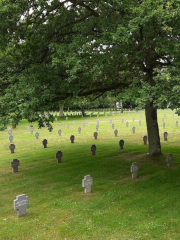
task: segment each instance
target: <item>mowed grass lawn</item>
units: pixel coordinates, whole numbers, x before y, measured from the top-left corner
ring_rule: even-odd
[[[164,115],[164,110],[160,110],[158,114],[159,127],[163,154],[159,157],[147,157],[148,145],[144,146],[142,138],[147,132],[144,111],[140,117],[141,112],[118,115],[113,116],[108,112],[106,117],[100,112],[99,121],[98,140],[94,139],[93,135],[97,120],[97,112],[91,117],[87,116],[83,118],[74,116],[53,122],[53,132],[48,132],[46,128],[38,129],[37,123],[33,123],[34,131],[32,135],[26,127],[29,123],[24,119],[17,128],[12,130],[16,147],[14,155],[10,153],[8,135],[7,130],[0,132],[0,239],[49,239],[76,240],[87,239],[118,240],[141,239],[180,240],[180,118],[169,110],[165,110],[166,115],[165,119],[166,127],[162,128],[162,119]],[[18,218],[13,202],[19,194],[26,194],[29,198],[29,204],[26,215]],[[92,193],[86,195],[82,186],[82,179],[89,174],[93,177]],[[130,167],[133,162],[137,162],[139,166],[138,179],[134,180],[131,178]],[[20,160],[19,173],[13,173],[10,164],[13,158]],[[173,167],[169,169],[166,164],[166,156],[169,152],[173,154]],[[58,165],[54,156],[57,151],[63,151],[62,163]],[[97,147],[96,155],[92,156],[90,148],[94,143]],[[119,146],[119,139],[124,139],[125,145],[122,151]],[[45,137],[48,141],[48,147],[44,150],[42,142]],[[163,136],[164,131],[168,131],[168,141],[164,141]],[[71,134],[75,135],[75,144],[70,143]],[[115,126],[113,130],[107,118],[110,117]],[[37,130],[40,134],[38,141],[34,135]],[[118,130],[118,137],[114,137],[114,129]],[[132,126],[136,126],[136,133],[132,133]],[[57,130],[62,129],[62,136],[58,135]],[[179,120],[179,127],[175,125],[175,120]],[[81,134],[78,133],[78,127],[82,128]],[[88,121],[83,129],[82,123]],[[129,128],[124,124],[129,121]],[[70,123],[70,130],[65,126]],[[139,119],[143,122],[140,127]],[[134,116],[136,121],[131,121]],[[122,124],[121,118],[125,118]],[[61,120],[62,126],[58,126]]]

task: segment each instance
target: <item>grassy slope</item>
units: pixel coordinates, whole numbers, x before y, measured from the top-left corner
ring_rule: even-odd
[[[39,131],[40,135],[38,140],[26,129],[27,121],[23,120],[17,129],[13,130],[14,142],[16,146],[15,153],[11,155],[8,148],[9,144],[7,130],[0,133],[0,187],[1,191],[0,198],[0,239],[78,239],[114,239],[122,240],[131,239],[167,239],[175,240],[180,238],[180,232],[179,228],[180,222],[180,168],[179,159],[180,155],[179,144],[180,127],[175,127],[175,121],[180,118],[176,115],[172,118],[170,110],[166,110],[166,130],[162,128],[163,111],[159,112],[159,121],[163,155],[158,158],[151,158],[146,155],[149,147],[143,145],[142,137],[146,134],[146,126],[144,114],[141,119],[143,124],[139,127],[140,113],[134,113],[119,115],[104,117],[103,113],[99,116],[100,121],[97,141],[93,137],[97,119],[96,114],[90,118],[71,117],[67,120],[61,120],[62,126],[58,125],[59,120],[53,124],[54,130],[50,133],[45,129],[37,130],[37,124],[33,123],[35,131]],[[29,198],[29,205],[26,216],[18,218],[16,212],[13,208],[13,201],[17,195],[25,193]],[[82,179],[87,173],[93,177],[92,194],[85,194],[82,185]],[[132,180],[130,170],[131,163],[136,161],[139,165],[138,180]],[[19,172],[14,174],[11,169],[10,162],[14,157],[20,160]],[[172,169],[166,167],[166,156],[170,152],[174,156]],[[55,153],[60,150],[63,152],[62,164],[56,164]],[[118,137],[114,136],[108,117],[110,117],[118,130]],[[92,144],[96,144],[97,148],[96,155],[92,157],[90,149]],[[41,142],[46,137],[48,141],[48,149],[43,149]],[[124,150],[119,149],[119,139],[124,139],[125,143]],[[163,131],[169,132],[168,142],[163,141]],[[75,143],[71,144],[69,139],[71,134],[75,134]],[[82,125],[85,119],[89,120],[84,129]],[[58,137],[57,130],[62,129],[62,136]],[[79,135],[77,129],[80,125],[83,131]],[[136,133],[132,134],[132,126],[136,126]],[[70,130],[66,129],[66,123],[70,123]],[[128,119],[129,127],[124,126]],[[120,122],[122,118],[126,119],[124,123]],[[135,116],[135,123],[131,121]],[[75,120],[75,126],[71,123]]]

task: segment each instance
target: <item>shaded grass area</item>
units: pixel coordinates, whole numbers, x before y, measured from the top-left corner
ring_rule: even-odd
[[[163,154],[159,157],[147,157],[148,147],[143,145],[142,138],[146,133],[145,123],[138,127],[138,122],[130,122],[134,114],[123,114],[124,119],[129,121],[130,128],[126,128],[121,121],[122,116],[117,115],[113,117],[109,115],[118,128],[118,137],[114,136],[111,126],[106,118],[101,114],[98,140],[93,140],[93,131],[94,133],[97,117],[88,118],[88,123],[79,136],[76,129],[86,120],[79,118],[71,118],[67,121],[61,119],[62,127],[58,127],[58,121],[53,124],[54,129],[51,134],[44,129],[38,130],[34,122],[34,129],[40,131],[40,139],[36,140],[34,136],[27,131],[26,127],[27,123],[25,119],[13,132],[16,146],[15,154],[9,154],[7,132],[0,132],[0,187],[1,191],[0,198],[0,239],[76,239],[111,239],[115,240],[142,239],[167,239],[175,240],[180,238],[180,209],[180,166],[179,162],[180,152],[178,148],[179,143],[177,137],[180,131],[170,120],[171,115],[167,113],[167,121],[169,125],[166,130],[169,134],[168,142],[162,142],[162,148]],[[25,193],[29,198],[29,205],[26,216],[18,218],[16,212],[13,208],[13,201],[17,195]],[[82,185],[82,179],[87,173],[93,177],[92,194],[85,194]],[[138,180],[131,180],[130,165],[135,161],[139,163]],[[20,160],[19,172],[13,174],[10,165],[11,158],[16,158]],[[166,156],[170,151],[173,155],[173,167],[169,170],[166,165]],[[63,153],[62,164],[56,164],[55,154],[60,149]],[[96,144],[97,148],[96,155],[92,157],[90,149],[92,144]],[[41,142],[46,136],[48,140],[48,149],[43,149]],[[125,139],[124,149],[120,150],[118,143],[120,139]],[[75,143],[71,144],[69,138],[71,134],[75,134]],[[134,123],[136,127],[136,133],[132,134],[131,127]],[[57,129],[62,129],[62,137],[57,135]],[[66,129],[66,123],[70,123],[70,130]],[[160,129],[161,137],[164,130]],[[74,119],[76,123],[72,125]],[[144,117],[141,122],[144,123]]]

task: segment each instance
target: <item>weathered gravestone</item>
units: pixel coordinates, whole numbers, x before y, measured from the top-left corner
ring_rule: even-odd
[[[88,120],[86,120],[86,123],[88,123]]]
[[[70,126],[68,123],[67,126],[68,131]]]
[[[85,127],[85,123],[82,123],[82,126]]]
[[[31,127],[30,130],[31,134],[33,134],[34,129]]]
[[[15,145],[11,143],[9,146],[9,148],[12,154],[13,152],[14,154]]]
[[[178,125],[178,121],[176,121],[176,128]]]
[[[11,135],[8,137],[10,142],[11,144],[13,141],[13,136]]]
[[[123,149],[124,144],[124,140],[120,140],[119,143],[120,149]]]
[[[141,120],[139,120],[139,125],[141,125]]]
[[[167,141],[168,133],[166,132],[164,132],[164,141]]]
[[[27,124],[27,130],[31,129],[30,128],[29,124],[28,126]]]
[[[133,127],[132,130],[133,133],[135,133],[135,127]]]
[[[109,120],[110,124],[112,124],[112,120],[111,119]]]
[[[92,145],[91,148],[92,155],[95,155],[96,147],[96,145]]]
[[[81,133],[81,127],[78,128],[78,133]]]
[[[98,131],[99,127],[99,125],[96,125],[96,131]]]
[[[126,126],[127,128],[129,123],[127,122],[126,122]]]
[[[136,179],[137,177],[138,165],[135,161],[134,163],[132,163],[131,167],[132,179]]]
[[[10,130],[11,130],[11,129],[10,125],[7,129]]]
[[[62,163],[61,158],[63,155],[61,151],[57,151],[55,156],[57,160],[57,163],[61,163],[61,161]]]
[[[59,126],[61,126],[61,122],[59,122]]]
[[[170,152],[170,154],[168,154],[166,158],[167,166],[168,168],[172,167],[172,164],[173,156]]]
[[[74,143],[75,137],[76,136],[72,135],[70,137],[71,143]]]
[[[118,130],[115,130],[114,133],[117,138]]]
[[[114,129],[114,124],[112,124],[112,129]]]
[[[12,130],[8,130],[8,134],[11,135],[12,135]]]
[[[165,122],[163,122],[163,129],[165,129]]]
[[[39,133],[37,131],[35,134],[36,139],[38,139],[39,135]]]
[[[123,124],[124,120],[122,117],[122,122]]]
[[[143,138],[144,144],[145,145],[147,145],[147,136],[146,134]]]
[[[43,139],[42,143],[45,149],[46,147],[47,149],[47,143],[48,143],[47,139]]]
[[[18,195],[14,201],[14,210],[17,210],[17,213],[18,217],[19,217],[26,214],[26,207],[29,206],[29,201],[28,196],[27,196],[24,194],[20,195]]]
[[[133,116],[133,123],[135,119]]]
[[[82,181],[82,187],[84,187],[84,192],[87,193],[91,193],[91,186],[93,183],[93,178],[89,175],[84,176],[84,179]]]
[[[98,133],[96,132],[94,132],[94,138],[97,139]]]
[[[12,171],[14,172],[18,172],[19,160],[17,159],[13,159],[11,162]]]
[[[61,132],[62,132],[59,128],[58,133],[58,135],[61,136]]]

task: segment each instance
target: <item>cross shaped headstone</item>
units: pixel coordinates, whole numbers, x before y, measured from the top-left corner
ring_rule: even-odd
[[[70,137],[71,143],[74,143],[75,137],[76,136],[72,135]]]
[[[11,135],[10,134],[9,139],[10,143],[14,142],[13,141],[13,136]]]
[[[82,126],[85,127],[85,123],[82,123]]]
[[[147,145],[147,138],[146,134],[143,138],[144,144],[145,145]]]
[[[135,119],[133,116],[133,123]]]
[[[94,138],[97,139],[98,133],[96,132],[94,132]]]
[[[138,165],[135,161],[134,163],[132,163],[131,167],[132,179],[136,179],[137,177]]]
[[[96,131],[98,131],[99,127],[100,126],[96,125]]]
[[[115,130],[114,133],[117,138],[118,130]]]
[[[124,144],[124,140],[123,139],[119,141],[120,150],[121,149],[123,149]]]
[[[67,129],[69,129],[70,125],[68,123],[67,125]]]
[[[38,139],[39,135],[39,133],[37,131],[35,134],[36,139]]]
[[[165,122],[163,122],[163,129],[165,129]]]
[[[29,206],[29,201],[28,196],[27,196],[24,194],[16,196],[16,199],[14,201],[14,210],[17,210],[17,213],[18,217],[19,217],[26,214],[26,207]]]
[[[59,122],[59,126],[61,126],[61,122]]]
[[[178,121],[176,121],[176,128],[178,125]]]
[[[173,156],[170,152],[170,154],[168,154],[166,158],[167,166],[168,168],[172,167],[172,164]]]
[[[128,127],[128,122],[126,122],[126,127]]]
[[[55,156],[57,160],[57,163],[61,163],[61,158],[63,155],[61,151],[57,151]]]
[[[18,172],[19,160],[17,159],[13,159],[11,162],[12,171],[14,172]]]
[[[84,187],[84,192],[87,193],[91,193],[91,186],[93,183],[93,178],[89,175],[84,176],[84,179],[82,181],[82,187]]]
[[[31,129],[30,128],[29,124],[28,126],[27,124],[27,130]]]
[[[86,123],[88,123],[88,120],[86,118]]]
[[[62,132],[59,128],[58,133],[58,135],[61,136],[61,132]]]
[[[132,130],[133,133],[135,133],[135,127],[133,127]]]
[[[48,143],[47,139],[43,139],[42,143],[45,149],[46,147],[47,149],[47,143]]]
[[[92,155],[95,155],[96,147],[96,145],[92,145],[91,148]]]
[[[9,148],[12,154],[13,152],[14,154],[15,145],[11,143],[9,146]]]
[[[122,122],[123,124],[124,120],[122,117]]]
[[[111,119],[109,120],[110,124],[112,124],[112,120]]]
[[[114,129],[114,124],[112,124],[112,129]]]
[[[10,125],[7,129],[10,130],[11,130],[11,129]]]
[[[168,133],[166,132],[164,132],[164,141],[167,141]]]

